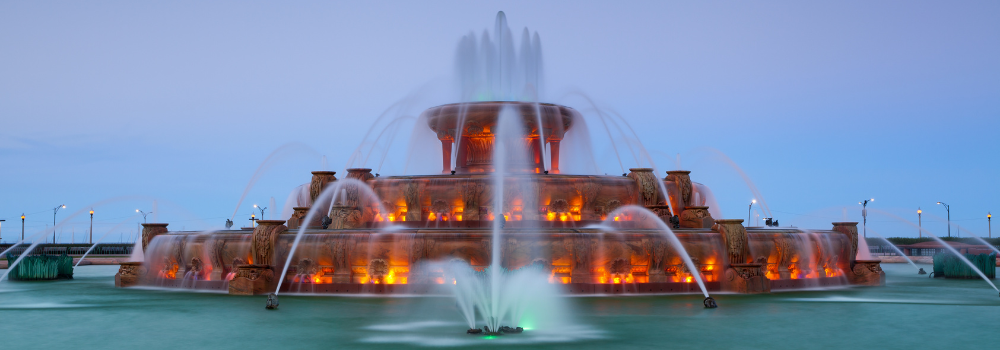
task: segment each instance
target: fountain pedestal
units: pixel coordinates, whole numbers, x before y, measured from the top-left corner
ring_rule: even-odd
[[[270,265],[250,264],[248,265],[240,265],[236,267],[235,277],[229,282],[228,289],[229,294],[234,295],[260,295],[270,293],[274,291],[274,283],[276,283],[273,270]]]
[[[881,260],[854,260],[851,272],[846,274],[851,284],[871,286],[884,286],[886,277],[884,272],[881,268],[880,264]]]
[[[753,294],[758,293],[769,293],[771,290],[770,285],[770,281],[766,276],[762,264],[732,264],[726,271],[723,283],[723,289],[727,291],[733,292]]]
[[[145,273],[145,269],[142,265],[142,262],[124,262],[120,264],[119,272],[115,276],[115,286],[121,288],[134,286],[139,284]]]
[[[144,253],[147,247],[154,237],[158,235],[167,233],[168,231],[167,226],[169,225],[166,223],[142,223],[142,248]]]

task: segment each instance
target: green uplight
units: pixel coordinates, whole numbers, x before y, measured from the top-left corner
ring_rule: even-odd
[[[485,336],[484,339],[496,339],[497,337],[498,336],[494,336],[490,335],[492,336]]]

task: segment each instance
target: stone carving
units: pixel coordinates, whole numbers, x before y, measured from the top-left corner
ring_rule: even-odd
[[[404,199],[407,207],[407,212],[405,217],[406,221],[422,221],[422,212],[420,203],[419,184],[416,182],[410,182],[404,187],[403,192]]]
[[[168,232],[167,228],[168,224],[166,223],[143,223],[142,226],[143,227],[142,234],[142,248],[144,253],[149,244],[155,236]]]
[[[650,277],[650,282],[666,282],[665,274],[665,257],[667,252],[668,246],[663,240],[648,240],[643,242],[643,249],[649,257],[649,261],[647,269],[647,273]]]
[[[254,230],[251,236],[251,256],[253,264],[260,265],[274,265],[275,251],[275,245],[279,234],[287,230],[283,220],[259,220],[258,225]]]
[[[644,206],[657,205],[659,201],[659,190],[657,186],[657,181],[659,181],[653,173],[653,169],[649,168],[631,168],[628,177],[635,181],[639,190],[639,194],[638,203]]]
[[[608,201],[605,207],[605,210],[607,214],[613,213],[616,210],[622,206],[622,202],[620,200],[616,199],[611,199],[613,200]]]
[[[857,222],[833,222],[833,230],[847,235],[850,241],[850,250],[849,255],[852,267],[857,256],[858,248],[858,237]]]
[[[432,203],[431,207],[431,211],[436,215],[438,220],[442,220],[442,216],[449,215],[451,212],[451,206],[445,201],[441,200],[437,200]]]
[[[673,181],[678,190],[679,199],[680,203],[677,203],[678,207],[682,208],[689,206],[697,205],[699,203],[692,203],[691,198],[693,186],[689,175],[690,171],[677,170],[673,171],[668,171],[666,181]]]
[[[713,220],[708,210],[708,206],[688,206],[690,207],[685,207],[680,216],[680,227],[685,228],[704,228],[711,227]]]
[[[770,280],[768,280],[761,265],[759,264],[732,264],[726,270],[723,285],[724,290],[743,293],[770,293]]]
[[[287,221],[286,226],[290,229],[298,229],[301,225],[306,225],[303,221],[307,215],[311,207],[293,207],[293,212],[291,216]]]
[[[588,237],[584,236],[582,237],[578,237],[573,242],[573,247],[574,265],[571,272],[574,283],[592,283],[592,274],[591,270],[592,260],[595,248],[593,241]]]
[[[480,220],[480,210],[481,196],[485,190],[485,186],[483,183],[476,181],[471,181],[462,185],[462,189],[461,192],[464,205],[463,210],[463,221],[471,221]]]
[[[582,199],[581,215],[583,220],[600,220],[599,213],[594,212],[594,203],[602,187],[600,183],[587,181],[589,182],[573,184],[576,192]]]
[[[319,265],[313,260],[309,258],[303,258],[298,261],[296,268],[296,274],[305,275],[316,275],[319,271]]]
[[[557,199],[552,201],[548,207],[548,211],[554,213],[562,214],[569,213],[570,209],[569,203],[563,199]]]
[[[327,229],[351,229],[361,227],[363,224],[362,212],[355,207],[351,206],[332,206],[329,214],[330,222]]]
[[[138,284],[145,275],[145,269],[141,262],[124,262],[120,264],[119,272],[115,276],[115,283],[116,287],[124,288],[125,287],[130,287]]]
[[[215,239],[212,244],[210,255],[210,261],[214,268],[219,270],[221,276],[225,276],[228,271],[225,265],[225,253],[227,242],[223,239]]]
[[[879,260],[855,260],[850,273],[846,275],[850,283],[858,285],[876,286],[885,285],[885,273],[881,268]]]
[[[727,257],[730,264],[742,264],[751,262],[751,259],[748,241],[748,235],[742,223],[743,219],[732,219],[730,220],[716,220],[716,224],[712,228],[712,230],[720,233],[723,239],[726,249]]]
[[[379,283],[383,282],[383,278],[390,273],[390,268],[389,263],[382,259],[372,259],[369,263],[367,269],[367,273],[372,283]]]
[[[310,183],[310,193],[311,203],[315,203],[318,197],[327,186],[329,184],[337,180],[335,176],[336,172],[334,171],[314,171],[312,179]]]
[[[185,267],[187,271],[192,272],[196,274],[200,273],[203,269],[203,263],[200,258],[195,257],[190,260],[189,266]]]
[[[612,278],[619,278],[623,283],[626,278],[631,272],[632,267],[629,261],[623,258],[618,258],[609,263],[608,270]]]
[[[229,283],[229,294],[236,295],[256,295],[269,293],[274,291],[274,273],[269,266],[261,265],[251,264],[249,265],[239,265],[236,270],[235,276]]]

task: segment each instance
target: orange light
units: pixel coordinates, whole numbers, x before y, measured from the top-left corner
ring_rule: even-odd
[[[396,218],[394,214],[389,214],[389,220],[390,222],[394,222]]]
[[[382,216],[379,214],[377,214],[375,218],[376,221],[378,222],[382,222],[384,220]]]
[[[572,216],[574,221],[580,221],[582,217],[581,215],[577,214]]]
[[[490,221],[494,220],[495,217],[494,214],[490,213],[488,216],[488,220],[492,220]]]
[[[401,221],[405,222],[406,220],[406,216],[402,216]]]
[[[621,279],[620,277],[616,277],[612,279],[614,284],[618,284],[621,283]]]
[[[691,276],[689,276],[685,278],[685,282],[687,283],[691,283],[693,281],[693,277]]]
[[[456,217],[457,221],[461,221],[463,220],[463,216],[460,214],[456,215]]]
[[[546,215],[546,219],[549,221],[553,221],[555,220],[556,214],[553,212],[548,212]]]
[[[313,278],[313,282],[318,284],[321,283],[321,277],[317,276]]]
[[[428,221],[434,221],[436,220],[436,216],[433,212],[428,215]]]
[[[442,215],[441,219],[443,220],[441,221],[448,221],[448,216],[446,215]]]
[[[435,283],[438,284],[444,284],[444,279],[442,277],[438,277],[436,278],[435,279]]]
[[[523,217],[521,216],[523,215],[515,215],[514,218],[516,221],[521,221]]]
[[[510,221],[510,216],[507,214],[502,215],[504,216],[504,220],[506,221]]]
[[[568,216],[564,214],[560,214],[562,215],[559,215],[559,220],[562,221],[566,221],[568,217]]]
[[[613,221],[620,221],[620,217],[619,216],[615,216],[613,219]]]
[[[571,281],[571,277],[561,277],[560,279],[562,284],[569,284]]]

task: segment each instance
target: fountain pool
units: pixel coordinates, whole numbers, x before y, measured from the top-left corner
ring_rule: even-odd
[[[73,279],[54,283],[0,283],[0,309],[6,320],[0,334],[9,348],[70,347],[77,349],[133,348],[155,349],[198,348],[245,348],[263,345],[277,345],[310,348],[323,347],[389,349],[432,347],[472,348],[518,344],[518,348],[572,347],[580,349],[637,348],[662,346],[713,348],[825,349],[888,345],[900,348],[948,348],[959,340],[947,334],[978,334],[960,339],[964,347],[989,347],[997,341],[989,321],[999,308],[995,295],[978,280],[945,280],[916,275],[908,264],[885,264],[886,283],[885,287],[847,287],[763,294],[736,294],[720,296],[720,309],[703,309],[700,294],[643,296],[565,297],[576,326],[553,334],[526,334],[496,337],[470,336],[456,330],[465,327],[454,299],[443,297],[285,295],[278,312],[263,309],[263,297],[232,296],[219,293],[194,293],[163,289],[115,288],[111,281],[117,266],[80,266]],[[38,336],[45,329],[51,329],[50,335]]]

